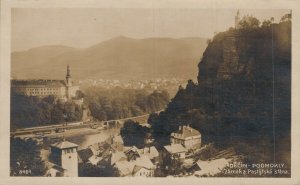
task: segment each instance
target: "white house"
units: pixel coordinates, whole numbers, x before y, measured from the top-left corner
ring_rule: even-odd
[[[197,130],[187,125],[188,126],[179,126],[179,127],[178,131],[171,133],[171,137],[170,140],[172,144],[181,144],[187,149],[193,149],[200,148],[201,144],[201,133]]]
[[[132,160],[130,161],[124,160],[116,162],[114,166],[117,168],[121,177],[126,177],[133,176],[138,177],[136,176],[145,177],[150,177],[154,176],[154,171],[156,167],[155,166],[147,156],[140,156],[142,157],[138,157],[136,160]]]
[[[217,174],[222,172],[223,169],[229,165],[229,164],[228,160],[224,158],[220,158],[220,159],[211,160],[207,161],[204,161],[200,160],[196,162],[192,168],[193,171],[196,176],[205,176],[203,175],[209,176],[213,176]]]

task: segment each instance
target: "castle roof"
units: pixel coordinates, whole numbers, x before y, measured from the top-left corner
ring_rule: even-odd
[[[78,145],[74,143],[72,143],[68,141],[62,141],[64,142],[60,142],[50,145],[53,147],[61,149],[72,148],[78,147]]]
[[[44,80],[40,79],[38,80],[12,80],[11,83],[12,86],[39,86],[56,87],[65,87],[66,85],[65,81],[63,80]]]

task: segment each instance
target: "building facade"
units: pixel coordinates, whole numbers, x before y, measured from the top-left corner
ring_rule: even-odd
[[[12,93],[30,96],[46,97],[51,95],[61,99],[71,99],[76,96],[76,92],[79,90],[79,86],[74,86],[71,77],[69,65],[68,64],[67,69],[66,80],[12,80],[11,83],[11,87]]]
[[[62,176],[69,177],[78,177],[78,156],[77,152],[78,148],[78,145],[67,141],[63,141],[63,142],[56,143],[51,145],[51,148],[50,161],[62,169]]]
[[[185,159],[187,151],[188,150],[181,145],[183,144],[170,144],[172,145],[167,145],[163,147],[159,154],[159,163],[163,168],[167,168],[173,165],[175,161],[183,162]]]
[[[201,144],[201,135],[199,131],[189,126],[180,126],[178,130],[178,131],[171,133],[171,137],[170,139],[172,144],[180,144],[184,146],[185,148],[189,150],[190,149],[200,148]]]

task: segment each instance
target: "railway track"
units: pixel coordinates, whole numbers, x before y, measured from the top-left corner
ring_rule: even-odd
[[[14,131],[11,132],[11,136],[15,136],[32,134],[39,135],[55,133],[63,132],[66,130],[75,129],[86,128],[90,127],[91,128],[96,128],[100,126],[102,126],[108,128],[112,125],[122,124],[126,121],[131,120],[138,122],[141,124],[143,124],[147,123],[150,114],[146,114],[144,115],[138,116],[120,119],[103,121],[97,122],[91,122],[93,121],[85,122],[81,121],[81,122],[68,123],[58,124],[46,126],[34,127],[18,129]],[[162,111],[159,111],[155,113],[158,113]]]

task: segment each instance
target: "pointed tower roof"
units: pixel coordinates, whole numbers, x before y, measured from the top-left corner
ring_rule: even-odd
[[[68,77],[66,78],[71,77],[69,63],[67,66],[67,72],[66,77]]]
[[[53,144],[50,146],[61,149],[72,148],[78,147],[78,145],[74,143],[72,143],[68,141],[65,141],[64,139],[64,141]]]

